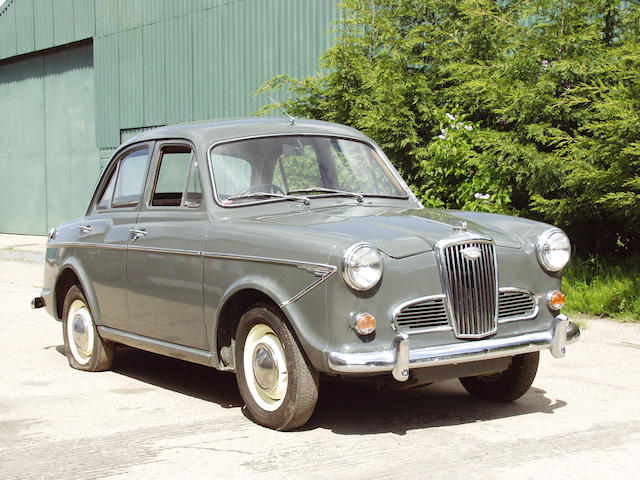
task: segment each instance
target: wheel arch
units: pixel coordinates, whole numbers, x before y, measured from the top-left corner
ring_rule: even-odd
[[[221,304],[222,305],[218,310],[212,344],[221,369],[227,369],[232,367],[232,356],[223,355],[222,350],[225,347],[230,349],[232,345],[240,318],[248,309],[257,304],[264,304],[281,313],[290,325],[289,320],[279,306],[278,302],[273,298],[273,294],[268,293],[259,288],[254,285],[248,285],[241,288],[236,289],[228,294]]]
[[[100,325],[100,313],[96,296],[91,283],[88,277],[75,258],[70,260],[62,266],[56,280],[53,297],[55,302],[54,311],[58,320],[62,320],[62,313],[64,306],[64,300],[70,288],[74,285],[78,285],[82,291],[89,305],[95,323]]]

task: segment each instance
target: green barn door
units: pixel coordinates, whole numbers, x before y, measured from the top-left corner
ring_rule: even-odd
[[[100,159],[95,140],[95,107],[92,44],[84,44],[28,57],[0,65],[0,232],[43,234],[51,227],[83,213],[99,173]]]

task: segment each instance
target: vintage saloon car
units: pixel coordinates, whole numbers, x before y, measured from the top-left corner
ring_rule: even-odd
[[[540,350],[549,349],[554,357],[563,357],[566,344],[580,336],[579,328],[559,312],[565,301],[560,289],[561,273],[570,256],[570,241],[561,230],[535,221],[475,212],[424,209],[377,145],[359,131],[340,125],[306,120],[252,119],[172,126],[144,132],[120,147],[105,168],[84,216],[49,231],[43,293],[32,302],[61,322],[66,353],[71,367],[92,372],[110,368],[118,343],[237,373],[239,389],[250,416],[258,423],[276,429],[294,429],[309,420],[317,401],[320,375],[342,378],[368,378],[388,387],[425,384],[457,377],[471,394],[492,401],[511,401],[525,394],[536,375]]]

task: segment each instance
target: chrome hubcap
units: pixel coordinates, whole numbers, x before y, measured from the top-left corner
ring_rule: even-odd
[[[288,383],[288,373],[286,367],[286,357],[283,346],[275,332],[268,325],[258,324],[251,328],[245,341],[243,356],[243,372],[247,385],[252,397],[261,408],[267,411],[275,411],[282,405],[287,391]]]
[[[94,337],[93,322],[91,314],[84,302],[80,300],[76,300],[71,304],[67,317],[67,339],[70,351],[76,361],[81,364],[86,364],[90,361],[93,351]]]
[[[278,380],[278,369],[276,361],[273,354],[268,346],[262,343],[260,343],[254,351],[253,371],[257,385],[266,392],[272,391]]]
[[[88,340],[88,329],[84,318],[80,315],[76,315],[73,319],[72,329],[73,339],[78,349],[83,352],[87,352]]]

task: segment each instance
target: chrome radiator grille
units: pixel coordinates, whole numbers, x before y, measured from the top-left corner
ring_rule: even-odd
[[[455,334],[460,338],[481,338],[497,332],[497,268],[494,244],[489,240],[479,240],[471,239],[437,245],[438,258],[442,277],[443,289],[446,294],[451,318]]]

